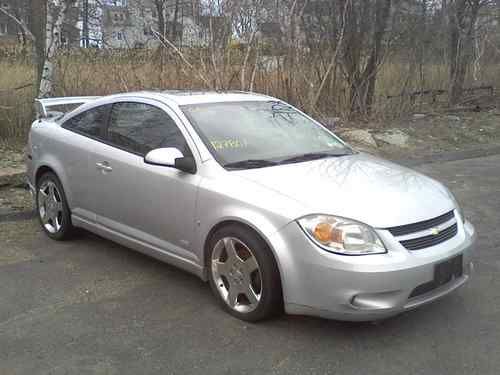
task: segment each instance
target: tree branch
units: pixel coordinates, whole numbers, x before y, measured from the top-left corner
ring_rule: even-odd
[[[165,37],[160,34],[157,30],[153,29],[151,29],[156,38],[159,40],[162,45],[167,46],[173,49],[179,56],[184,63],[185,64],[191,69],[196,71],[199,77],[205,84],[208,88],[212,87],[208,81],[199,70],[195,69],[195,67],[188,61],[180,50],[170,41]]]
[[[30,40],[35,41],[36,39],[34,35],[33,34],[22,20],[2,7],[0,7],[0,12],[6,15],[6,16],[10,18],[22,29],[25,34]]]

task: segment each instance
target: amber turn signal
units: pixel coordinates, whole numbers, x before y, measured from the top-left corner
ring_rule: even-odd
[[[332,241],[332,232],[333,226],[329,223],[318,223],[314,229],[314,235],[315,239],[322,243],[326,244]]]

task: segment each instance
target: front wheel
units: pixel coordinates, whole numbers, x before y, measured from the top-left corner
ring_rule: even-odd
[[[41,176],[37,184],[36,195],[36,205],[39,221],[45,233],[51,238],[55,240],[64,240],[70,237],[74,230],[71,221],[70,212],[62,186],[59,180],[55,174],[51,172],[47,172]]]
[[[282,311],[282,293],[279,272],[273,255],[266,243],[250,230],[236,225],[232,225],[223,228],[216,232],[209,243],[210,248],[209,267],[209,281],[214,294],[226,311],[240,319],[253,322],[269,318]]]

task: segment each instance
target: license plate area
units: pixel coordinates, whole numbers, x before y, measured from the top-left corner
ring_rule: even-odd
[[[435,287],[438,287],[448,283],[454,279],[463,276],[463,255],[459,255],[444,262],[440,263],[435,266],[434,273],[434,281]]]

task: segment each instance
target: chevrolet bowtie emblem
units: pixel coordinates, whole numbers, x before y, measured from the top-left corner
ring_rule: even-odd
[[[431,230],[431,234],[434,235],[438,235],[440,232],[439,228],[432,228]]]

